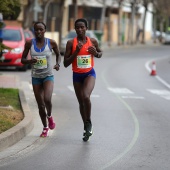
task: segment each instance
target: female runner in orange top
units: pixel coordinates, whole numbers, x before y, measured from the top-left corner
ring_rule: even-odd
[[[84,124],[84,128],[83,141],[88,141],[90,136],[92,135],[92,131],[91,110],[91,105],[90,96],[94,87],[95,83],[96,76],[94,68],[93,69],[94,63],[94,57],[101,58],[102,54],[102,52],[100,48],[96,39],[87,37],[86,34],[86,30],[88,29],[87,22],[85,19],[81,18],[82,19],[77,19],[75,22],[75,30],[78,36],[73,39],[67,41],[66,50],[64,57],[64,66],[67,67],[71,64],[72,64],[73,76],[73,82],[74,88],[79,104],[80,113]]]

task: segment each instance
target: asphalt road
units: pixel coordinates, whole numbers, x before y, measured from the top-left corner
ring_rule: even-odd
[[[169,46],[157,46],[125,48],[105,50],[102,59],[95,59],[95,68],[97,75],[96,85],[91,98],[92,102],[92,117],[94,134],[89,142],[85,143],[82,141],[83,125],[79,114],[78,105],[73,89],[71,67],[66,69],[62,65],[60,71],[55,73],[55,86],[53,96],[53,115],[57,126],[55,130],[50,132],[50,137],[38,140],[26,148],[6,159],[0,166],[0,170],[28,170],[32,169],[41,170],[105,170],[166,170],[170,169],[170,145],[169,141],[170,135],[170,116],[169,112],[170,108],[169,102],[170,98],[170,78],[169,74],[170,56],[170,50]],[[35,100],[30,85],[29,87],[30,77],[30,71],[25,72],[3,71],[8,74],[17,74],[20,78],[23,86],[25,83],[25,92],[27,96],[27,100],[31,110],[35,115],[35,120],[36,128],[26,139],[33,138],[40,139],[38,137],[42,130],[42,126],[39,118]],[[152,68],[151,62],[156,61],[156,68],[157,76],[151,76],[149,68]]]

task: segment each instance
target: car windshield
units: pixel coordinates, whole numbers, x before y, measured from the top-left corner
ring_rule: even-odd
[[[71,32],[64,38],[71,39],[77,36],[76,32]],[[90,33],[91,32],[86,32],[86,36],[91,37],[92,37]]]
[[[5,29],[3,29],[3,40],[10,41],[20,41],[21,39],[21,35],[19,30]]]
[[[29,33],[28,32],[24,32],[25,39],[26,38],[27,38],[31,37]]]
[[[76,32],[70,32],[66,37],[66,38],[70,38],[71,39],[75,37],[76,37]]]
[[[168,32],[166,34],[170,35],[170,31],[166,31]]]

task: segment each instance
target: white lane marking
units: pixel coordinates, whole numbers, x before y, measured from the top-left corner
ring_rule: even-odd
[[[67,86],[69,90],[74,91],[74,90],[73,86]]]
[[[33,90],[32,85],[33,84],[29,84],[29,88],[32,90]]]
[[[94,94],[92,92],[91,97],[97,98],[101,96],[100,95]],[[73,86],[67,86],[69,90],[72,90],[70,91],[74,92],[74,90]]]
[[[159,95],[170,95],[170,91],[166,90],[162,90],[154,89],[147,89],[148,91],[154,94]]]
[[[91,97],[97,98],[101,96],[96,94],[91,94]]]
[[[133,94],[135,93],[126,88],[114,88],[108,87],[108,90],[114,93],[119,94]]]
[[[157,75],[154,77],[163,84],[170,89],[170,85],[164,80]],[[146,69],[150,72],[151,72],[151,70],[149,66],[149,64],[154,60],[150,60],[146,62],[145,65]],[[163,58],[169,58],[169,56],[164,56],[166,57],[160,57]]]
[[[122,98],[127,99],[125,98],[136,99],[146,99],[142,96],[122,96]]]
[[[163,84],[170,89],[170,85],[165,81],[158,76],[155,77]]]
[[[135,114],[132,109],[122,98],[115,94],[119,101],[124,104],[124,105],[127,109],[129,112],[131,116],[133,121],[134,121],[134,134],[132,139],[125,149],[119,154],[109,162],[107,164],[106,163],[102,169],[102,170],[105,169],[106,169],[115,163],[127,154],[134,146],[139,136],[139,122]],[[104,75],[107,73],[104,73],[108,70],[105,69],[102,73],[101,77],[102,77],[104,84],[105,82],[106,87],[110,88],[110,86],[107,80],[106,80]]]
[[[151,93],[157,95],[167,100],[170,100],[170,91],[166,90],[150,89],[146,89]]]
[[[144,97],[142,96],[133,96],[131,95],[135,93],[130,90],[126,88],[114,88],[108,87],[108,90],[116,94],[124,94],[125,95],[126,94],[128,96],[122,96],[120,97],[127,99],[125,98],[134,99],[144,99]]]
[[[163,98],[167,100],[170,100],[170,96],[160,96]]]

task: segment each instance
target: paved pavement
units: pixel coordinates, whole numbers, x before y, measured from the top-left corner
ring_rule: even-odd
[[[27,93],[28,84],[26,85],[27,84],[20,85],[22,84],[17,76],[13,75],[6,75],[2,73],[2,75],[0,72],[0,87],[7,88],[18,88],[19,90],[19,95],[21,103],[22,108],[24,113],[24,119],[18,124],[14,127],[0,134],[0,163],[7,158],[11,157],[11,155],[14,155],[22,150],[26,149],[34,143],[34,145],[37,141],[41,143],[41,139],[36,135],[40,133],[38,132],[37,134],[37,130],[40,125],[34,122],[37,120],[39,121],[39,116],[35,117],[35,115],[39,115],[35,113],[33,117],[32,110],[31,112],[25,96],[26,91]],[[126,48],[130,47],[128,45],[120,46],[114,45],[108,46],[108,44],[103,44],[102,49],[104,50],[116,48]],[[147,45],[160,45],[158,44],[153,44],[149,42]],[[138,45],[130,46],[135,48],[141,44]],[[19,144],[17,145],[14,144]]]

